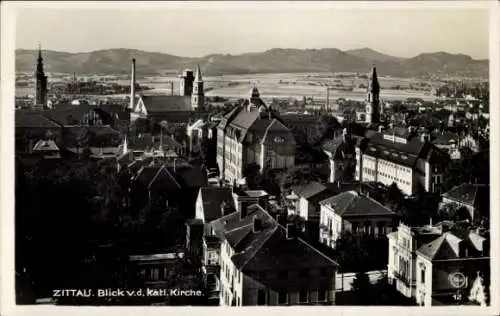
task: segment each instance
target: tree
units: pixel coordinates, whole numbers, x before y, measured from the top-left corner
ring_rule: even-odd
[[[336,131],[342,126],[335,117],[331,115],[326,114],[322,114],[319,119],[316,125],[316,135],[314,141],[317,144],[321,143],[325,140],[334,138]]]

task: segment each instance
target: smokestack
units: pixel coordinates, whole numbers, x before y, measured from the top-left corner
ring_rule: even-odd
[[[134,109],[135,105],[135,92],[136,78],[135,74],[136,62],[135,58],[132,59],[131,79],[131,85],[130,100],[130,104],[129,108],[132,110]]]
[[[326,110],[329,111],[329,91],[330,91],[328,87],[326,89],[327,94],[326,95]]]
[[[174,85],[173,81],[170,82],[171,93],[172,97],[174,94]]]

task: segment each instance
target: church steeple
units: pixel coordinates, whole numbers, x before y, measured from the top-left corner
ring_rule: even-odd
[[[204,92],[203,81],[200,67],[197,64],[197,67],[193,89],[191,100],[192,109],[201,108],[204,104]]]
[[[374,64],[369,75],[369,81],[367,89],[366,106],[366,121],[369,123],[379,123],[380,119],[381,110],[379,97],[380,91],[380,87],[379,83],[376,68]]]
[[[47,103],[47,77],[44,72],[44,67],[42,53],[41,46],[39,43],[38,51],[38,55],[35,75],[36,79],[35,103],[35,105],[40,106],[46,107]]]

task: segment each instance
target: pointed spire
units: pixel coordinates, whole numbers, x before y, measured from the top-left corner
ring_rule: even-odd
[[[197,66],[197,70],[195,80],[198,81],[202,81],[202,76],[199,64]]]
[[[372,92],[378,93],[380,89],[376,68],[375,64],[373,64],[371,72],[370,81],[370,88]]]

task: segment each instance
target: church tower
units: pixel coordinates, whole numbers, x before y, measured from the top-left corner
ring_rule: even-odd
[[[193,91],[192,95],[191,100],[192,109],[203,107],[204,103],[204,92],[203,81],[200,68],[198,64],[195,80],[193,87]]]
[[[367,89],[366,104],[366,123],[379,123],[381,113],[381,109],[379,97],[380,91],[380,87],[375,66],[372,67],[371,73],[369,77],[369,81]]]
[[[43,60],[41,50],[41,46],[39,46],[37,63],[35,77],[36,77],[35,106],[40,106],[47,107],[47,77],[44,72],[43,65]]]

